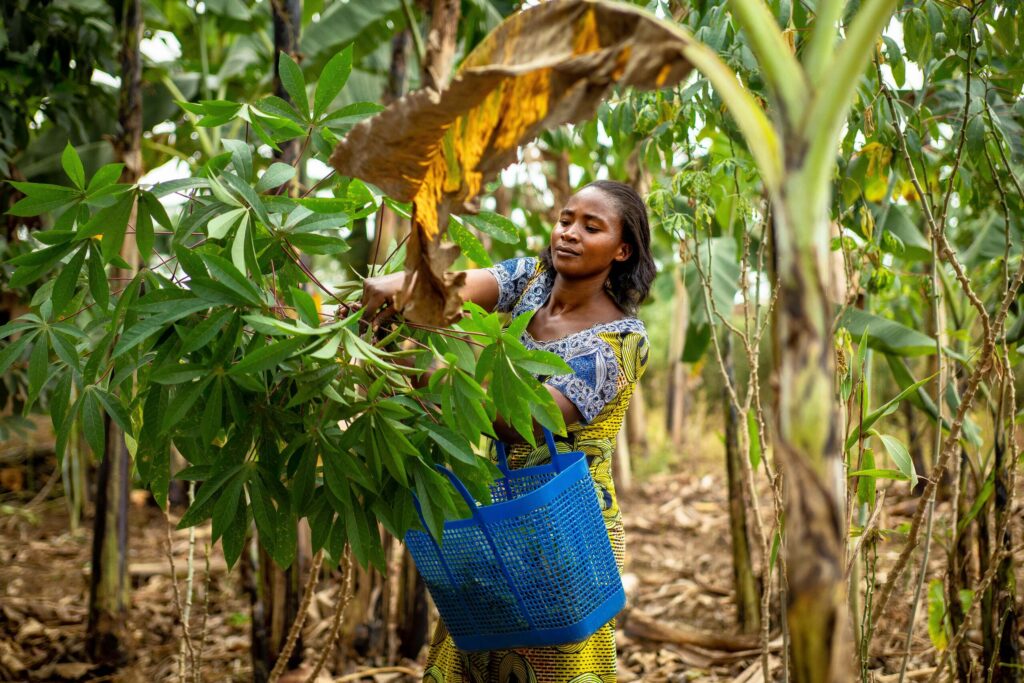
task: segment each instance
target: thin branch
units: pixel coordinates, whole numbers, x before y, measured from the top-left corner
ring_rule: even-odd
[[[276,683],[281,676],[293,652],[307,614],[319,576],[325,551],[321,548],[313,558],[312,566],[304,588],[302,600],[297,614],[290,628],[286,641],[279,654],[272,670],[268,678],[268,683]]]
[[[321,654],[314,667],[304,683],[314,683],[329,657],[333,654],[337,641],[344,612],[353,594],[353,579],[355,572],[353,571],[351,550],[347,547],[343,553],[343,573],[342,580],[339,584],[339,592],[327,642],[322,649]]]

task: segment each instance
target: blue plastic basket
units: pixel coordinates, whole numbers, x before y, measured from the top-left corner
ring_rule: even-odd
[[[472,651],[556,645],[578,642],[590,636],[625,607],[625,595],[584,452],[557,453],[551,433],[545,430],[551,464],[509,471],[504,445],[498,444],[498,465],[504,476],[491,485],[492,505],[479,505],[454,473],[439,466],[468,504],[473,517],[445,523],[440,546],[428,532],[409,530],[404,540],[458,649]]]

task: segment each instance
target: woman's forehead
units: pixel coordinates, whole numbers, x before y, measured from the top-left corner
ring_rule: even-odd
[[[585,187],[570,197],[566,204],[565,209],[574,213],[581,213],[590,214],[611,223],[620,223],[621,219],[619,208],[613,199],[606,193],[595,187]]]

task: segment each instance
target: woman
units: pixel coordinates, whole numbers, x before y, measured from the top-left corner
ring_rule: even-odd
[[[645,204],[631,187],[614,181],[597,181],[582,188],[568,201],[553,229],[550,247],[538,257],[514,258],[487,269],[468,270],[463,296],[487,309],[517,314],[536,311],[521,339],[527,347],[551,351],[562,357],[574,372],[546,379],[545,385],[563,413],[569,437],[559,440],[558,449],[585,451],[620,572],[624,553],[624,533],[611,475],[611,455],[633,390],[646,365],[648,346],[644,324],[633,315],[647,295],[656,271],[650,248],[650,231]],[[585,641],[562,646],[468,653],[459,652],[441,622],[433,636],[423,681],[445,683],[606,683],[616,679],[615,623],[610,621]],[[510,443],[509,466],[515,468],[541,464],[549,458],[545,444],[533,449],[501,420],[494,426],[499,436]],[[390,304],[402,284],[401,274],[366,280],[363,303],[371,312]]]

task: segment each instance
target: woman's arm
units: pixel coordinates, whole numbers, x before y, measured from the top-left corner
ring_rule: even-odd
[[[402,289],[405,273],[399,272],[388,275],[365,278],[363,288],[362,306],[370,311],[367,315],[374,314],[373,323],[378,324],[395,314],[394,297]],[[484,269],[465,270],[466,280],[460,292],[464,299],[475,303],[488,311],[493,311],[498,302],[499,290],[497,281],[491,273]]]
[[[563,394],[557,389],[545,383],[544,387],[548,390],[562,414],[566,426],[582,421],[582,416],[578,408]],[[524,441],[522,436],[500,416],[493,424],[495,435],[504,442],[509,444]],[[538,437],[542,434],[542,427],[537,421],[533,420],[534,435]]]

